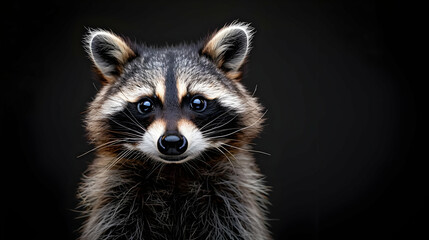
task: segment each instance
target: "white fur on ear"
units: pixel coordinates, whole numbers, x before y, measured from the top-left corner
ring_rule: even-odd
[[[226,71],[238,71],[245,61],[249,53],[251,46],[251,41],[254,31],[250,24],[245,23],[233,22],[233,23],[224,27],[214,34],[212,36],[208,41],[203,48],[202,53],[207,55],[211,57],[217,65],[220,68]]]
[[[102,30],[90,30],[86,38],[86,49],[89,55],[95,66],[107,81],[112,81],[122,72],[124,64],[131,58],[135,56],[135,54],[122,38],[108,31]]]

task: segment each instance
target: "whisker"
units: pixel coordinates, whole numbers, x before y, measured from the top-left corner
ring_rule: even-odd
[[[238,147],[224,143],[220,143],[223,145],[237,149],[249,152],[256,153],[265,154],[263,155],[271,156],[271,154],[261,151],[257,150],[250,149],[246,149]]]
[[[143,136],[142,134],[138,134],[126,132],[120,131],[110,130],[106,130],[109,132],[118,134],[125,135],[133,137],[137,139],[137,138],[141,138]]]
[[[251,96],[254,97],[255,94],[257,90],[258,85],[256,84],[253,92]]]
[[[197,158],[196,159],[196,160],[205,164],[207,166],[211,166],[207,163],[206,158],[206,157],[210,159],[211,159],[209,155],[204,151],[202,152],[201,152]],[[201,157],[202,159],[199,158]]]
[[[138,134],[142,134],[142,133],[134,129],[132,129],[119,123],[112,118],[110,117],[107,118],[112,121],[118,125],[124,128],[125,129],[126,129]]]
[[[114,159],[113,160],[106,168],[106,171],[111,169],[114,166],[120,161],[129,155],[132,151],[128,149],[126,150],[122,153],[121,153]]]
[[[235,172],[235,169],[233,164],[231,160],[219,147],[215,147],[215,149],[216,149],[224,155],[230,163],[232,167],[234,172]]]
[[[126,108],[127,110],[134,119],[135,121],[132,120],[128,115],[124,113],[127,118],[129,119],[141,129],[146,133],[147,133],[153,138],[152,134],[151,133],[147,131],[147,129],[142,126],[131,112],[128,107],[125,106],[125,110]],[[117,100],[110,97],[108,98],[113,101],[118,102]],[[126,95],[122,92],[122,89],[121,92],[124,96],[127,100],[128,99]],[[129,129],[126,127],[125,127],[125,128]],[[113,120],[112,118],[111,120]]]
[[[202,134],[207,137],[209,137],[209,135],[216,134],[220,133],[234,130],[238,130],[242,128],[229,128],[227,129],[222,129],[215,131],[211,131],[203,132]]]
[[[231,111],[233,110],[231,109],[229,109],[229,110],[221,114],[206,124],[202,127],[200,128],[200,132],[201,131],[210,124],[216,120],[220,117],[230,112]]]
[[[208,132],[208,131],[212,131],[222,127],[228,124],[234,120],[234,119],[238,117],[238,114],[236,115],[225,123],[221,124],[223,125],[218,125],[212,128],[207,130],[207,131],[202,131],[202,133]],[[200,130],[201,132],[201,129]]]
[[[131,120],[132,123],[136,124],[139,128],[145,132],[146,132],[146,130],[138,121],[126,105],[125,108],[128,112],[129,112],[130,116],[123,111],[122,111],[126,117],[130,120]],[[108,99],[115,102],[120,103],[122,103],[121,102],[117,100],[112,98],[113,97],[109,97]],[[130,102],[128,98],[126,96],[120,88],[120,91],[129,102]],[[108,119],[112,120],[111,118]],[[130,117],[131,115],[132,117],[132,118]]]
[[[266,110],[259,119],[254,122],[254,123],[250,125],[239,129],[231,133],[219,136],[216,136],[210,138],[212,139],[221,138],[232,135],[236,133],[244,130],[254,126],[256,124],[263,119],[263,118],[267,112],[269,110]]]
[[[124,113],[125,115],[139,127],[144,131],[146,131],[146,130],[138,121],[128,108],[126,105],[125,107],[132,117],[133,117],[134,121],[126,114]],[[121,88],[120,91],[126,99],[130,102],[128,98],[122,90]]]
[[[222,146],[220,146],[220,147],[232,156],[235,160],[237,163],[237,160],[235,156],[235,155],[232,154],[229,150]]]
[[[117,140],[113,140],[105,143],[93,148],[82,154],[78,156],[76,157],[79,158],[88,154],[96,150],[111,146],[115,145],[117,143],[124,141],[123,139],[115,139]]]

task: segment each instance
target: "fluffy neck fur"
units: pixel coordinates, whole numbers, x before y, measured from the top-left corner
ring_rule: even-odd
[[[88,218],[82,230],[81,239],[256,239],[271,239],[265,224],[266,220],[265,213],[267,201],[265,192],[266,188],[252,157],[246,151],[236,151],[228,157],[223,155],[202,160],[195,160],[185,164],[157,164],[152,161],[141,161],[125,159],[109,168],[108,167],[115,157],[100,153],[89,169],[80,190],[81,204]]]

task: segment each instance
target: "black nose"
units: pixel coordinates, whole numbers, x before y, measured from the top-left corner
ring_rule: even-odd
[[[159,151],[163,154],[168,155],[179,155],[185,152],[187,148],[187,141],[185,137],[176,133],[167,133],[165,134],[159,138],[157,146]]]

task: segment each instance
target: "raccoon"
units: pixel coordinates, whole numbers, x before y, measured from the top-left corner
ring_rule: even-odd
[[[85,121],[89,139],[93,145],[96,157],[84,175],[78,195],[85,222],[81,228],[81,239],[253,239],[258,240],[271,239],[267,222],[267,187],[252,155],[251,141],[260,133],[264,119],[263,108],[241,83],[243,68],[249,53],[254,30],[249,24],[236,22],[225,26],[200,43],[155,48],[129,41],[109,31],[99,30],[90,30],[85,40],[87,52],[103,85],[94,99],[90,104]]]

